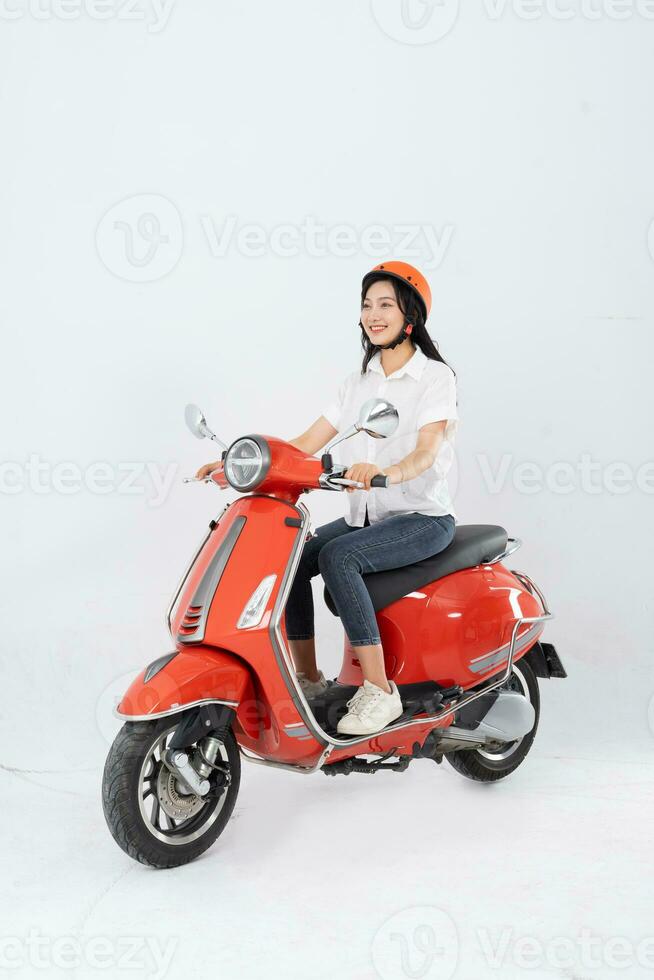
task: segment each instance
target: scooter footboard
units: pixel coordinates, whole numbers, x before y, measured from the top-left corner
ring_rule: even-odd
[[[179,712],[191,706],[204,703],[224,704],[236,709],[243,698],[251,681],[247,667],[231,653],[215,649],[196,647],[188,650],[175,651],[157,659],[142,671],[129,687],[115,711],[116,716],[129,721],[148,720]]]

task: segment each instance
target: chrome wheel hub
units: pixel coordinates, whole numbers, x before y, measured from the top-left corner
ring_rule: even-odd
[[[139,807],[144,824],[149,833],[163,843],[177,846],[189,843],[203,836],[216,821],[227,799],[227,779],[225,789],[219,797],[212,794],[206,797],[181,792],[177,777],[164,764],[163,755],[177,726],[174,724],[155,738],[145,755],[139,775]],[[229,763],[226,749],[222,744],[215,768],[228,771]]]

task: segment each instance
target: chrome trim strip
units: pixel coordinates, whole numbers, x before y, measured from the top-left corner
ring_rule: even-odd
[[[473,664],[486,659],[491,658],[495,655],[500,653],[507,649],[510,641],[505,643],[483,655],[472,659],[469,663]],[[531,626],[520,638],[521,640],[536,628]]]
[[[239,744],[238,746],[243,758],[250,762],[263,765],[303,774],[310,774],[321,769],[324,763],[333,750],[333,745],[327,745],[324,749],[314,766],[308,767],[274,761],[256,755],[245,749]]]
[[[239,702],[222,699],[208,698],[210,699],[202,699],[176,706],[168,710],[161,712],[139,715],[133,715],[121,713],[116,706],[113,710],[114,716],[122,720],[129,721],[146,721],[165,717],[179,713],[191,708],[211,704],[222,704],[234,708],[238,708]]]
[[[508,642],[505,646],[493,654],[469,663],[469,670],[474,673],[482,673],[503,662],[507,655],[507,651],[510,644]],[[536,639],[540,631],[540,626],[537,624],[520,635],[517,645],[516,653],[520,653],[528,645]]]
[[[174,608],[177,601],[190,572],[205,544],[215,528],[210,526],[209,530],[203,539],[186,568],[166,612],[166,623],[168,631],[172,639],[174,639],[171,629],[171,621]],[[223,509],[218,518],[214,519],[217,525],[226,511],[231,505],[230,501]]]
[[[322,744],[334,746],[338,744],[325,733],[316,722],[305,697],[295,671],[289,650],[285,646],[280,626],[281,619],[306,540],[306,530],[310,522],[310,515],[307,508],[299,501],[296,505],[291,505],[295,511],[300,513],[301,525],[298,530],[271,615],[269,626],[269,634],[278,667],[297,710],[310,733]]]
[[[292,738],[299,738],[301,739],[311,735],[305,725],[303,725],[300,727],[286,730],[287,735]]]
[[[500,555],[490,560],[491,561],[480,563],[484,565],[489,565],[497,563],[501,561],[519,549],[523,543],[521,539],[517,538],[509,538],[507,540],[507,547]]]
[[[501,659],[505,656],[509,646],[510,641],[507,642],[494,650],[475,658],[469,662],[469,669],[475,672],[480,671],[485,669],[484,662],[496,659]],[[534,625],[521,634],[519,638],[519,643],[521,648],[533,635],[538,633],[538,626]]]

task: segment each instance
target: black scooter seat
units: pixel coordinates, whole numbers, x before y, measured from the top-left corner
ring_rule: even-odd
[[[506,550],[508,535],[503,527],[491,525],[457,525],[453,540],[442,552],[416,563],[393,569],[363,575],[362,579],[369,592],[375,611],[380,610],[417,589],[457,571],[478,566],[491,561]],[[339,616],[332,598],[325,585],[324,598],[327,606],[334,615]]]

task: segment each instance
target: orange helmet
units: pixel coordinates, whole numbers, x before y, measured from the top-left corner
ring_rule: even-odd
[[[431,311],[431,291],[426,279],[415,267],[405,262],[392,260],[378,265],[371,270],[363,277],[362,288],[365,292],[367,278],[373,274],[383,273],[390,279],[400,280],[410,286],[416,294],[422,306],[425,321]]]

